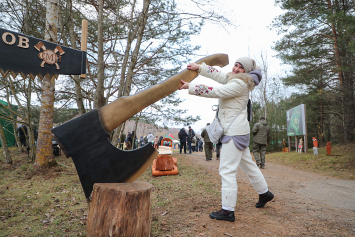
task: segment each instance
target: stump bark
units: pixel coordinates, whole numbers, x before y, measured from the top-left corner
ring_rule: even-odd
[[[139,237],[150,236],[151,226],[151,199],[150,201],[152,185],[146,182],[138,181],[131,183],[98,183],[94,185],[88,219],[87,226],[87,236],[97,237],[102,236],[116,236]]]

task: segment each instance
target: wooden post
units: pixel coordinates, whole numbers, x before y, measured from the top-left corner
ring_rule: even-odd
[[[94,185],[88,219],[87,226],[87,236],[97,237],[104,236],[120,236],[124,237],[137,236],[141,237],[150,236],[151,226],[151,201],[150,201],[152,185],[146,182],[138,181],[131,183],[98,183]]]
[[[82,21],[82,26],[81,43],[81,51],[83,51],[87,52],[87,43],[88,27],[88,21],[84,19]],[[86,74],[82,74],[81,73],[80,78],[84,79],[86,78]]]

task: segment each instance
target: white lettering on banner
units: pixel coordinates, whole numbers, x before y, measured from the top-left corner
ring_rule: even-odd
[[[4,34],[3,32],[2,38],[3,42],[9,45],[13,45],[16,41],[16,37],[11,33],[9,32],[5,32]],[[11,41],[9,41],[11,42],[7,41],[7,36],[10,36],[11,37]]]
[[[3,32],[2,38],[3,42],[9,45],[12,45],[16,43],[16,39],[15,35],[9,32],[5,32],[4,34]],[[29,48],[29,39],[26,37],[19,35],[18,36],[18,40],[19,38],[18,44],[17,46],[21,48]],[[10,41],[8,41],[8,36],[12,37]]]
[[[18,39],[19,37],[19,42],[18,47],[25,48],[29,48],[29,39],[27,37],[21,36],[19,34]]]

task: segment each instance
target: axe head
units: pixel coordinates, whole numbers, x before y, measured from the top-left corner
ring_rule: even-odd
[[[45,48],[44,43],[40,41],[41,42],[39,42],[34,46],[39,52],[43,46],[45,51]]]
[[[149,144],[136,150],[126,151],[121,150],[112,145],[108,139],[109,135],[103,128],[100,121],[99,115],[97,110],[92,111],[65,123],[53,129],[52,130],[56,140],[67,157],[72,157],[85,194],[86,198],[89,199],[95,183],[113,183],[132,182],[140,176],[151,164],[158,152]]]
[[[60,55],[63,55],[65,53],[63,49],[58,45],[57,45],[55,49],[59,52]]]

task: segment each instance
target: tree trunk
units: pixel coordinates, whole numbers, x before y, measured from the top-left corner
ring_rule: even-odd
[[[8,149],[7,142],[1,123],[0,124],[0,139],[2,147],[3,152],[5,159],[5,163],[8,164],[12,164],[13,162]]]
[[[126,237],[135,236],[143,237],[146,236],[150,236],[151,224],[151,195],[152,185],[146,182],[138,181],[131,183],[95,183],[92,194],[92,200],[88,217],[87,228],[87,237],[114,236]]]
[[[54,159],[52,144],[52,135],[51,130],[53,127],[54,100],[54,94],[55,76],[51,77],[45,76],[42,82],[42,93],[40,117],[38,133],[38,136],[36,154],[35,167],[46,166],[51,162],[55,162]]]
[[[94,108],[98,109],[99,108],[105,105],[104,86],[105,75],[104,74],[104,61],[103,56],[104,58],[103,45],[103,0],[99,0],[99,4],[98,23],[98,65],[97,86],[94,99]]]
[[[27,91],[28,89],[27,96],[27,109],[26,120],[28,124],[28,141],[27,143],[29,148],[28,152],[29,152],[28,156],[29,162],[34,162],[36,157],[36,150],[34,134],[33,127],[32,129],[31,106],[32,82],[30,76],[28,79],[29,81]]]
[[[46,166],[51,163],[55,164],[52,146],[52,135],[51,130],[53,127],[54,105],[55,76],[49,76],[47,75],[43,77],[42,84],[42,93],[41,106],[39,127],[38,134],[38,138],[36,154],[35,167]],[[58,15],[58,0],[47,0],[46,25],[46,29],[45,40],[49,41],[53,43],[57,43],[57,29],[58,21],[57,23]]]
[[[139,19],[138,23],[139,29],[138,27],[137,37],[137,41],[132,55],[131,60],[127,74],[124,90],[123,95],[125,96],[129,96],[131,90],[131,86],[133,77],[133,71],[137,62],[138,55],[141,43],[143,36],[144,30],[148,17],[148,12],[150,4],[150,0],[144,0],[143,5],[142,13]]]
[[[14,134],[17,147],[18,153],[20,154],[22,153],[22,149],[20,141],[17,130],[17,126],[16,122],[12,122]]]
[[[118,145],[118,140],[120,137],[120,133],[122,126],[122,125],[118,126],[113,132],[112,139],[111,138],[111,142],[116,148]],[[120,141],[121,143],[123,142],[121,141]]]
[[[83,102],[83,98],[81,88],[81,81],[79,75],[75,75],[73,76],[74,80],[75,88],[76,101],[79,112],[79,115],[82,115],[86,113],[85,108]],[[69,30],[70,34],[71,46],[73,49],[77,49],[76,44],[76,35],[74,31],[73,9],[72,6],[72,0],[68,0],[68,7],[70,12],[69,13]]]

